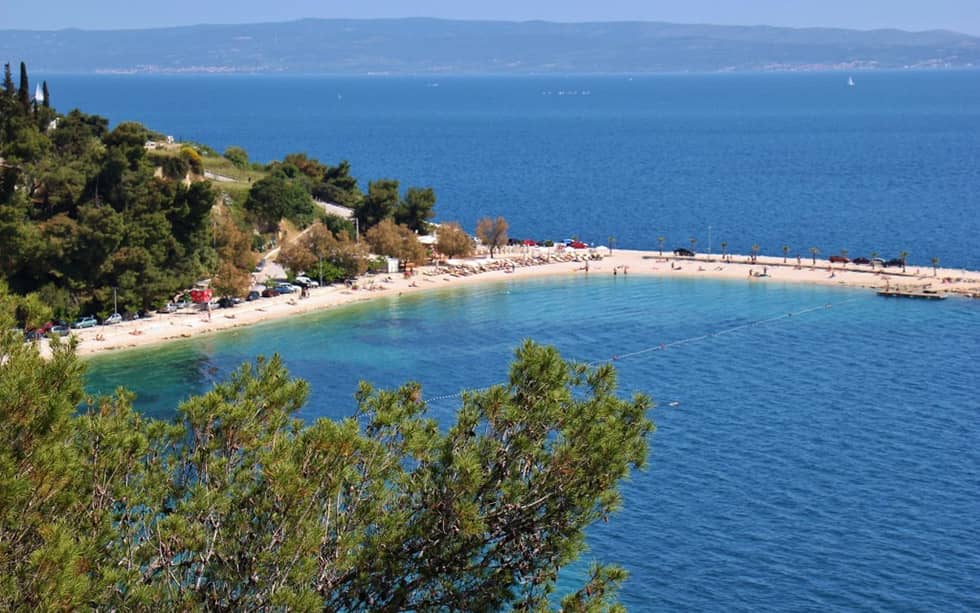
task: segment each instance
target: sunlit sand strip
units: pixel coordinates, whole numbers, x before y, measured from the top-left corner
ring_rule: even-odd
[[[308,298],[293,294],[243,303],[231,309],[215,309],[209,314],[195,306],[173,314],[157,314],[147,319],[74,331],[79,340],[78,353],[83,356],[149,346],[167,341],[205,336],[221,331],[382,297],[398,296],[461,285],[538,277],[556,277],[572,275],[638,275],[676,278],[741,280],[747,283],[793,283],[923,292],[980,297],[980,272],[916,266],[883,269],[851,264],[844,265],[820,260],[760,256],[754,261],[746,255],[679,257],[656,251],[617,250],[599,259],[589,259],[590,251],[514,248],[491,259],[484,257],[458,262],[453,265],[423,267],[410,278],[393,274],[361,277],[356,290],[341,285],[312,289]],[[41,352],[49,354],[48,341],[41,341]]]

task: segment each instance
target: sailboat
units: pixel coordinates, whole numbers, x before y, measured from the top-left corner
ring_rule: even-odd
[[[849,77],[848,80],[848,85],[852,87],[855,86],[855,83],[852,77]]]

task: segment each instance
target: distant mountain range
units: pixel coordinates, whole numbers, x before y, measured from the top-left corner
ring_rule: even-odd
[[[0,30],[0,59],[14,63],[26,60],[32,72],[94,73],[99,72],[187,73],[459,74],[503,74],[642,73],[798,70],[850,70],[884,68],[980,67],[980,38],[947,31],[910,32],[895,30],[862,31],[838,29],[685,25],[650,22],[579,23],[458,21],[419,18],[380,20],[307,19],[293,22],[240,25],[212,25],[136,30],[93,31],[73,30],[49,31]]]

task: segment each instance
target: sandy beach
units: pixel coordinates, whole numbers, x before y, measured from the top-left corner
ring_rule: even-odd
[[[170,314],[156,314],[149,318],[112,325],[72,331],[79,339],[78,352],[82,356],[144,347],[177,339],[194,338],[252,324],[379,298],[404,295],[467,284],[548,276],[581,275],[639,275],[680,278],[728,279],[752,283],[795,283],[829,285],[882,290],[929,291],[956,296],[980,296],[980,272],[910,265],[903,274],[900,268],[874,269],[867,265],[831,264],[826,260],[803,259],[759,256],[754,264],[746,255],[713,256],[679,257],[656,251],[615,250],[600,259],[591,259],[587,250],[556,252],[552,250],[515,247],[493,258],[479,257],[447,265],[422,267],[411,277],[381,274],[362,277],[354,289],[339,285],[311,289],[308,298],[300,298],[298,293],[246,302],[229,309],[213,309],[210,315],[197,304]],[[48,341],[41,341],[41,353],[49,354]]]

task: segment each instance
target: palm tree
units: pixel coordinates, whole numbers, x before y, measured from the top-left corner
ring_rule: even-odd
[[[871,257],[871,265],[873,271],[875,267],[875,260],[878,258],[879,254],[877,251],[872,251],[870,255]]]
[[[941,260],[937,257],[932,257],[931,260],[932,265],[934,269],[934,276],[937,276],[938,270],[938,265],[940,261]]]
[[[661,257],[663,254],[663,245],[665,241],[665,237],[663,236],[658,236],[657,240],[659,244],[659,250]]]
[[[820,250],[816,247],[811,247],[810,249],[812,260],[812,265],[815,266],[815,261],[816,255],[820,253]]]
[[[906,251],[901,251],[899,255],[899,256],[902,261],[902,269],[903,273],[906,272],[907,258],[908,260],[909,253]]]
[[[787,262],[788,252],[791,248],[787,245],[782,245],[782,250],[784,254],[784,263],[786,263]]]
[[[752,252],[752,263],[755,264],[757,259],[758,253],[761,247],[757,244],[753,244],[751,248]]]
[[[846,249],[841,249],[840,251],[840,255],[844,260],[842,264],[842,269],[846,269],[848,256],[848,250]]]
[[[690,238],[689,241],[691,245],[691,251],[694,252],[695,250],[695,246],[697,242],[698,241],[694,238]]]
[[[725,259],[728,243],[727,241],[722,241],[721,244],[723,260]]]

